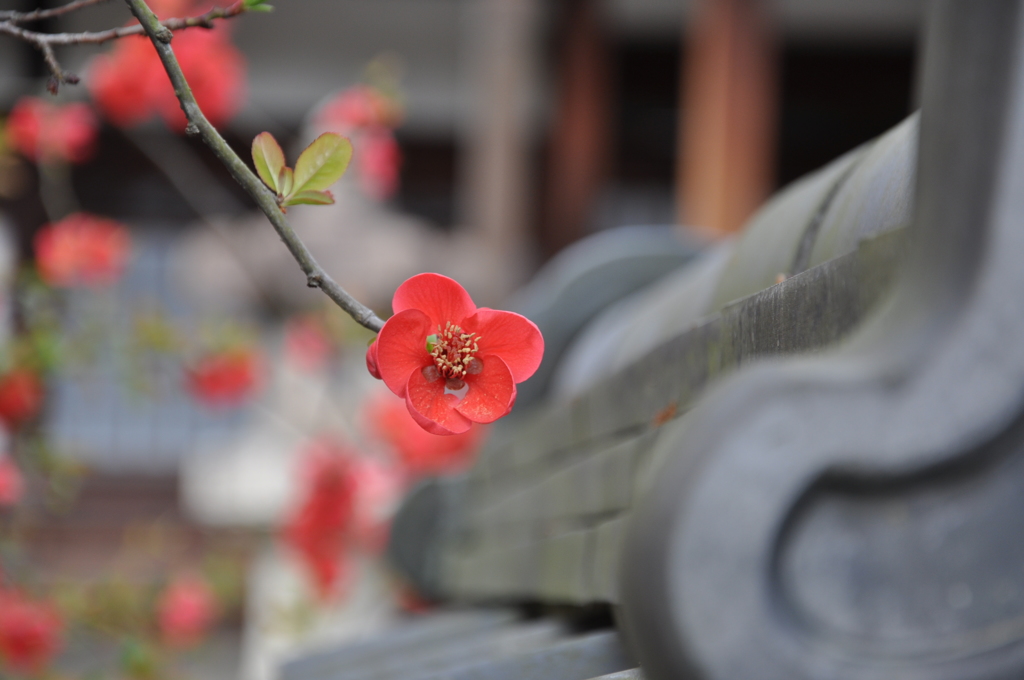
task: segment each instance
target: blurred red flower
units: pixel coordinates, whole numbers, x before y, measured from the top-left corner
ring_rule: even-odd
[[[74,163],[84,162],[92,156],[95,144],[97,121],[92,109],[85,103],[73,103],[65,105],[55,105],[38,98],[25,96],[18,100],[12,109],[8,118],[5,132],[8,144],[35,163],[59,160]]]
[[[366,414],[374,434],[383,441],[391,445],[401,461],[408,476],[413,479],[423,476],[457,472],[468,467],[481,443],[486,427],[477,424],[465,432],[448,436],[435,435],[425,430],[413,419],[404,403],[385,393],[369,402]]]
[[[390,390],[405,400],[409,412],[420,426],[434,434],[452,435],[468,431],[473,423],[489,423],[510,413],[516,399],[516,384],[530,377],[540,364],[543,354],[543,338],[535,324],[519,314],[486,308],[477,308],[466,291],[455,281],[439,274],[425,273],[409,278],[395,292],[392,303],[394,314],[385,324],[367,352],[366,362],[371,374],[383,380]]]
[[[196,575],[178,576],[168,584],[160,595],[157,607],[158,624],[161,637],[166,644],[177,647],[189,646],[200,642],[216,618],[218,609],[215,595],[205,580]]]
[[[60,647],[62,622],[55,609],[48,604],[31,600],[19,592],[11,590],[1,590],[0,595],[0,661],[0,665],[18,673],[35,674],[45,669]]]
[[[311,316],[303,316],[290,319],[286,324],[284,341],[285,355],[290,363],[307,372],[314,372],[323,368],[326,364],[334,350],[334,346],[323,324],[318,318]]]
[[[395,127],[401,120],[401,110],[397,102],[374,87],[363,85],[359,85],[347,89],[336,95],[323,106],[316,117],[317,124],[322,127],[339,129],[344,133],[348,133],[357,128],[376,127]]]
[[[119,126],[130,126],[146,121],[156,113],[175,131],[184,131],[186,121],[156,52],[147,38],[140,36],[131,36],[118,41],[110,52],[96,57],[90,70],[89,89],[99,108],[110,121]],[[229,120],[239,109],[244,98],[245,82],[245,59],[230,41],[228,26],[222,22],[213,29],[194,29],[176,32],[172,47],[201,109],[212,124],[219,125]]]
[[[338,593],[347,570],[344,551],[352,536],[356,497],[356,478],[352,456],[347,449],[332,441],[323,439],[311,443],[303,456],[303,485],[300,503],[283,528],[283,540],[297,554],[311,574],[318,594],[325,599]]]
[[[13,428],[35,417],[41,408],[45,392],[42,381],[36,373],[26,368],[15,368],[0,377],[0,418],[9,428]]]
[[[72,214],[56,222],[46,225],[37,232],[34,241],[37,264],[41,277],[49,284],[62,287],[107,285],[116,281],[124,271],[130,254],[131,244],[128,229],[116,221],[80,212]]]
[[[14,461],[9,455],[4,455],[0,457],[0,507],[7,506],[14,506],[19,502],[23,494],[24,488],[24,481],[21,473]]]
[[[256,392],[262,381],[263,363],[259,352],[253,348],[245,347],[237,347],[231,349],[214,352],[201,357],[186,369],[186,387],[189,393],[200,402],[211,407],[237,407]]]
[[[131,126],[148,120],[155,112],[155,102],[160,96],[161,86],[170,88],[169,81],[161,83],[159,79],[167,80],[166,75],[162,74],[159,59],[149,40],[139,35],[120,39],[110,52],[97,56],[92,63],[89,74],[88,85],[91,94],[101,112],[115,125],[123,127]]]

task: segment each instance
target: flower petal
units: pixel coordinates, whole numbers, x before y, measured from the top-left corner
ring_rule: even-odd
[[[400,396],[405,396],[405,389],[411,373],[418,373],[421,368],[431,363],[430,355],[426,352],[426,338],[430,333],[431,325],[430,318],[420,310],[408,309],[391,317],[382,328],[374,344],[377,348],[376,353],[376,366],[381,378],[392,392]]]
[[[448,322],[461,325],[462,320],[476,312],[476,307],[469,295],[462,286],[452,279],[436,273],[424,273],[412,277],[399,286],[393,297],[393,310],[396,315],[401,312],[410,309],[418,309],[430,317],[432,330],[439,324],[443,327]]]
[[[466,381],[470,388],[455,409],[469,420],[480,423],[490,423],[508,414],[514,404],[517,390],[509,368],[501,358],[491,355],[480,357],[483,368],[481,373],[467,376]]]
[[[377,363],[377,343],[375,338],[374,340],[369,346],[366,353],[366,363],[368,371],[375,379],[381,379],[380,372]]]
[[[406,403],[410,413],[420,426],[432,434],[445,435],[457,434],[468,431],[472,425],[471,421],[454,409],[459,399],[454,395],[445,393],[445,380],[439,378],[429,383],[421,371],[416,370],[409,377],[406,392]]]
[[[508,367],[516,384],[531,377],[539,366],[543,357],[544,341],[541,332],[535,324],[524,316],[511,312],[486,308],[479,308],[474,316],[466,320],[465,329],[479,334],[481,338],[479,343],[481,353],[492,354],[501,358]]]

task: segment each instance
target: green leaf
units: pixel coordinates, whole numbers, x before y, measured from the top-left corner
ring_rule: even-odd
[[[291,195],[294,182],[294,174],[292,169],[286,166],[281,169],[281,173],[278,180],[279,188],[280,186],[278,193],[279,197],[287,197]]]
[[[283,151],[272,135],[268,132],[262,132],[254,138],[252,145],[252,155],[256,171],[265,184],[278,194],[282,193],[279,181],[282,170],[285,166],[285,159]]]
[[[248,11],[257,11],[268,12],[274,10],[270,5],[265,4],[265,0],[243,0],[243,7]]]
[[[308,190],[295,193],[284,200],[283,205],[286,206],[301,204],[320,205],[328,205],[334,203],[334,197],[329,191]]]
[[[325,190],[341,178],[347,168],[352,155],[352,146],[348,139],[335,133],[324,133],[308,146],[299,157],[295,167],[293,192]]]

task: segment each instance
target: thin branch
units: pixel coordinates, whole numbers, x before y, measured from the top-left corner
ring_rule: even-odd
[[[51,76],[47,83],[47,89],[51,94],[56,95],[61,84],[77,84],[80,80],[77,74],[65,71],[61,67],[52,48],[49,44],[42,44],[38,46],[42,53],[44,60],[51,72]]]
[[[147,136],[125,129],[123,133],[170,183],[187,205],[195,211],[201,221],[221,242],[225,249],[234,260],[261,302],[269,308],[275,308],[274,297],[263,280],[254,272],[251,264],[242,254],[226,229],[218,221],[209,217],[227,204],[237,209],[241,204],[224,189],[213,175],[194,155],[182,139],[175,135]],[[199,187],[208,191],[219,189],[218,201],[205,200]]]
[[[25,41],[33,45],[42,52],[45,61],[53,76],[48,87],[53,94],[61,83],[74,84],[79,82],[79,77],[61,68],[54,54],[53,46],[59,46],[85,44],[100,44],[116,39],[145,33],[143,27],[139,24],[100,31],[71,33],[46,33],[28,30],[16,25],[21,19],[0,20],[0,34],[7,34]],[[242,2],[238,2],[227,8],[215,8],[199,16],[169,19],[163,23],[164,27],[172,31],[198,27],[209,29],[214,27],[214,20],[232,18],[247,11]],[[80,0],[81,3],[103,1],[101,0]],[[59,9],[63,9],[71,5],[67,5]]]
[[[58,46],[84,44],[100,44],[116,39],[134,35],[140,35],[145,32],[142,26],[138,24],[110,29],[102,31],[70,33],[45,33],[27,30],[16,26],[13,20],[0,21],[0,33],[6,33],[37,45],[45,44]],[[214,20],[232,18],[247,11],[241,3],[237,3],[227,8],[215,8],[199,16],[169,19],[163,22],[163,26],[173,31],[199,27],[208,29],[214,28]]]
[[[186,130],[189,134],[198,134],[255,202],[268,219],[306,276],[308,286],[319,288],[342,309],[363,326],[376,332],[383,326],[383,321],[370,309],[356,300],[331,278],[316,261],[312,254],[291,227],[277,204],[276,197],[256,176],[231,148],[207,119],[199,107],[170,45],[172,33],[167,27],[163,26],[144,0],[126,0],[132,12],[139,21],[155,47],[173,86],[182,109],[189,123]]]
[[[8,10],[0,11],[0,20],[9,21],[13,23],[23,23],[44,20],[57,17],[90,6],[102,3],[109,0],[74,0],[74,1],[59,7],[48,9],[39,9],[27,12],[21,12]]]

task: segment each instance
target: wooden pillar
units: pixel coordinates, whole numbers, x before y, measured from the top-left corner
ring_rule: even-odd
[[[776,131],[777,86],[775,45],[767,22],[763,0],[698,0],[686,35],[677,178],[677,205],[681,223],[716,237],[738,230],[772,190]]]
[[[598,195],[607,173],[612,138],[610,100],[611,87],[609,57],[600,14],[601,3],[597,0],[564,0],[557,35],[558,51],[558,68],[556,86],[556,109],[551,138],[541,244],[545,256],[550,256],[584,235]]]
[[[494,278],[508,278],[504,288],[520,283],[528,256],[532,202],[531,157],[534,137],[533,124],[536,95],[536,67],[537,37],[541,9],[540,0],[474,0],[466,4],[464,22],[464,77],[472,94],[464,134],[466,161],[462,175],[461,200],[462,218],[483,241],[485,246],[501,258],[508,271],[494,273]]]

